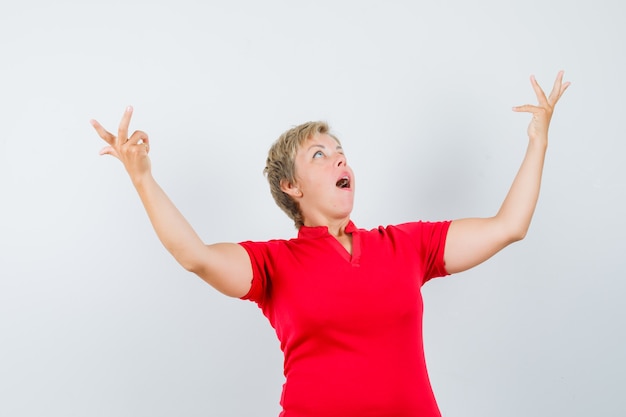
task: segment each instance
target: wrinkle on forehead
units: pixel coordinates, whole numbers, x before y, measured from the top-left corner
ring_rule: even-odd
[[[319,133],[319,132],[309,136],[305,139],[299,144],[298,148],[304,148],[308,142],[310,142],[315,141],[317,137],[322,136],[327,136],[330,138],[334,139],[338,145],[338,149],[339,148],[343,149],[341,143],[337,137],[331,134],[327,133]]]

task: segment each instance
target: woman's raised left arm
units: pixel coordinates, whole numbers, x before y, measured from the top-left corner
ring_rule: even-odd
[[[525,157],[508,193],[496,215],[488,218],[470,218],[455,220],[451,223],[446,240],[444,259],[447,271],[451,274],[469,269],[483,262],[508,245],[525,237],[529,227],[538,199],[545,156],[547,150],[549,125],[556,104],[571,83],[563,81],[563,71],[559,71],[551,93],[547,97],[532,75],[531,83],[538,100],[537,106],[528,104],[514,107],[512,111],[532,113],[532,119],[528,128],[529,142]]]

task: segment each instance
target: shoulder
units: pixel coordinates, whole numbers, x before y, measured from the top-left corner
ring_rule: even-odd
[[[278,252],[283,247],[287,244],[288,240],[282,239],[274,239],[266,241],[244,241],[237,243],[241,246],[252,256],[258,254],[270,254]]]
[[[382,226],[369,230],[360,229],[359,233],[366,239],[372,239],[388,241],[392,244],[411,244],[419,247],[423,246],[438,245],[444,243],[451,221],[438,221],[434,222],[428,221],[417,221],[413,222]]]
[[[446,220],[444,221],[423,221],[418,221],[390,225],[380,226],[376,228],[368,230],[364,229],[358,229],[360,233],[367,234],[390,235],[390,236],[397,235],[418,235],[431,233],[434,231],[447,231],[450,225],[451,221]]]

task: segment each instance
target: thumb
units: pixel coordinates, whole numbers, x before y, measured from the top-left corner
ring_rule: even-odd
[[[511,109],[515,112],[528,112],[533,113],[537,108],[537,106],[526,104],[527,105],[515,106]]]
[[[116,150],[112,147],[111,146],[107,146],[100,150],[99,155],[110,155],[119,159],[119,157]]]

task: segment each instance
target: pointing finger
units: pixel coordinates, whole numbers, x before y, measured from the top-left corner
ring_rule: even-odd
[[[98,123],[97,121],[92,119],[90,123],[94,128],[100,137],[104,140],[110,145],[112,145],[113,144],[115,140],[115,136],[106,130],[105,130],[103,126]]]
[[[117,144],[120,145],[125,143],[128,139],[128,129],[132,115],[133,110],[132,106],[128,106],[125,110],[123,115],[118,129]]]

